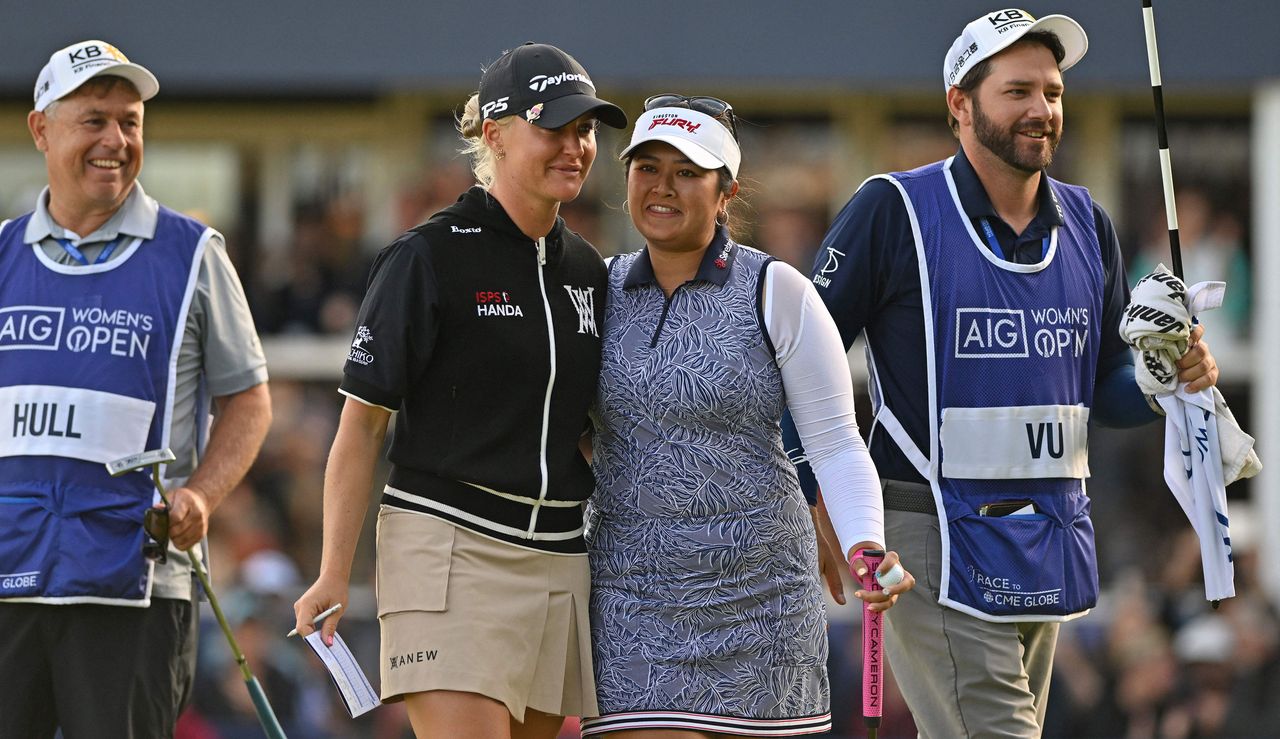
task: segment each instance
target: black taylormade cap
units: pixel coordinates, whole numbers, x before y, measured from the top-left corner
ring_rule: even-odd
[[[479,98],[483,118],[499,119],[509,115],[520,115],[532,124],[548,129],[554,129],[566,125],[585,113],[593,112],[602,123],[621,130],[628,125],[627,116],[618,106],[595,97],[595,88],[583,67],[567,53],[554,46],[530,42],[509,51],[485,70],[480,83]]]

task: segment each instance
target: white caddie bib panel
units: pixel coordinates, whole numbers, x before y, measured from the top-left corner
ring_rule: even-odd
[[[1089,474],[1087,456],[1087,433],[1089,409],[1083,406],[1042,405],[1032,406],[972,408],[952,407],[941,409],[940,444],[943,450],[942,475],[947,478],[996,479],[1087,478]]]
[[[0,386],[0,417],[7,422],[0,424],[0,457],[29,455],[63,457],[99,463],[105,463],[134,453],[146,444],[156,405],[152,402],[113,393],[87,389],[38,385]]]

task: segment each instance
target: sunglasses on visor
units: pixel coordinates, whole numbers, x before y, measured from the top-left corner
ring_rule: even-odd
[[[148,539],[143,542],[142,553],[146,558],[160,564],[166,563],[169,540],[169,509],[165,507],[157,508],[152,507],[145,511],[143,521],[143,527]]]
[[[663,107],[678,107],[687,108],[710,116],[719,119],[723,116],[736,141],[738,135],[736,128],[736,119],[734,115],[732,106],[727,102],[717,98],[708,96],[687,96],[671,93],[664,93],[647,98],[644,104],[645,111]]]

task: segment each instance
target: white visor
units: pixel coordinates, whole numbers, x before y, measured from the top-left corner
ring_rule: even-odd
[[[684,154],[697,166],[711,170],[727,168],[732,178],[737,179],[741,158],[740,148],[729,129],[711,116],[686,108],[664,107],[646,111],[637,119],[630,143],[620,154],[620,159],[625,159],[639,146],[650,141],[659,141],[669,144]]]

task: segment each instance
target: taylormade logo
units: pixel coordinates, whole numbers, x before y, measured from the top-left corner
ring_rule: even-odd
[[[564,72],[554,76],[540,75],[536,75],[530,78],[528,87],[535,92],[544,92],[549,86],[558,85],[566,81],[573,82],[580,82],[585,84],[594,90],[594,86],[586,75],[575,74],[575,73]]]

